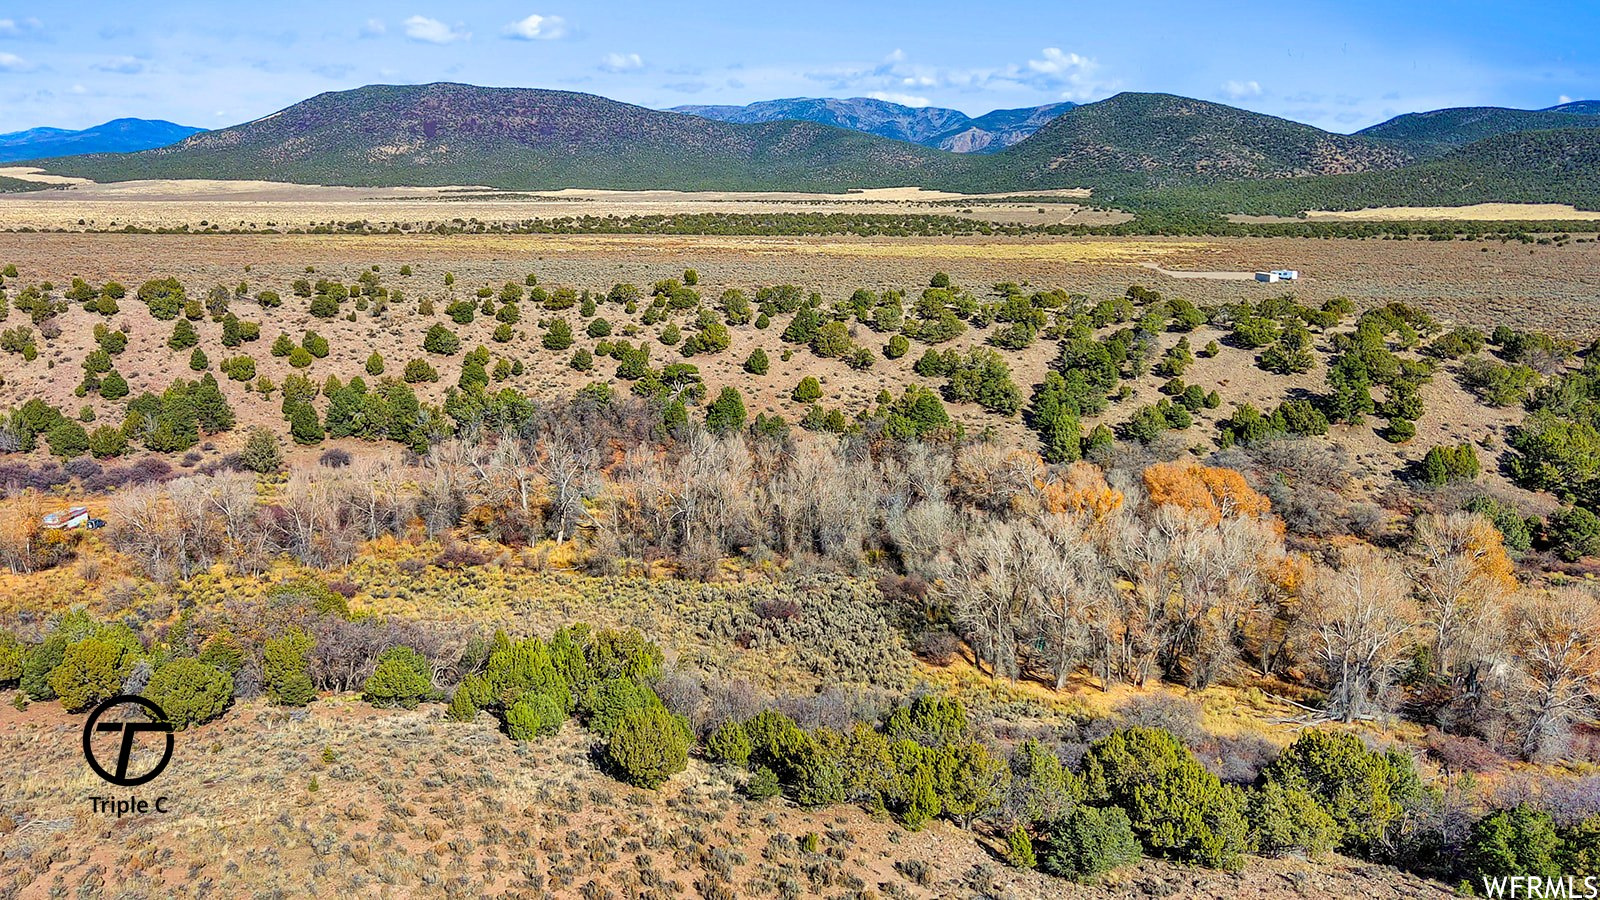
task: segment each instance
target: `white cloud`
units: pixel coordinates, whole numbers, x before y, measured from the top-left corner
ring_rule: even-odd
[[[502,32],[505,37],[520,40],[553,40],[563,38],[567,32],[567,24],[561,16],[544,16],[533,14],[519,21],[506,25]]]
[[[1558,105],[1564,105],[1573,102],[1573,98],[1567,95],[1559,95]]]
[[[932,105],[930,98],[895,92],[873,91],[865,95],[870,98],[911,107],[924,107]]]
[[[7,37],[19,37],[25,34],[38,31],[42,28],[42,22],[36,18],[29,17],[24,19],[0,18],[0,36]]]
[[[1263,92],[1258,82],[1253,80],[1247,81],[1229,80],[1222,86],[1222,90],[1225,95],[1235,100],[1251,97],[1260,97]]]
[[[613,53],[606,54],[599,67],[605,71],[616,73],[639,69],[644,66],[644,62],[638,53]]]
[[[88,89],[82,84],[75,84],[70,88],[70,92],[76,95],[83,95],[88,93]]]
[[[1028,60],[1028,67],[1035,72],[1052,75],[1063,74],[1094,66],[1092,61],[1075,53],[1065,53],[1059,48],[1050,47],[1042,49],[1043,60]]]
[[[405,35],[413,40],[442,45],[470,39],[471,34],[460,25],[450,26],[441,21],[414,14],[404,22]]]
[[[1095,59],[1055,48],[1042,49],[1040,58],[996,66],[944,67],[915,61],[898,49],[876,63],[839,64],[819,67],[800,74],[812,87],[804,89],[826,92],[821,96],[857,96],[920,101],[920,105],[930,105],[925,98],[953,94],[1009,94],[1023,101],[1037,102],[1040,94],[1065,100],[1084,101],[1106,96],[1117,85],[1098,76],[1099,65]],[[787,83],[793,73],[763,70],[764,80],[776,83],[771,90],[793,91]]]
[[[144,63],[131,55],[112,58],[102,62],[94,64],[93,68],[99,71],[118,74],[135,74],[144,70]]]
[[[1059,91],[1062,98],[1080,101],[1090,99],[1104,87],[1093,78],[1099,66],[1094,59],[1053,47],[1048,47],[1041,51],[1042,59],[1031,59],[1027,61],[1027,69],[1032,79],[1022,77],[1020,72],[1007,71],[999,74],[1001,78],[1023,81],[1031,80],[1037,87]]]
[[[382,36],[387,33],[387,25],[383,20],[375,18],[368,18],[360,29],[359,33],[360,37],[369,38]]]
[[[26,60],[14,54],[6,52],[0,52],[0,71],[7,72],[23,72],[31,70],[33,66]]]

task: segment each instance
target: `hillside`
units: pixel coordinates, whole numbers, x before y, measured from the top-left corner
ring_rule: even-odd
[[[1053,119],[1077,106],[1070,101],[1034,107],[996,110],[970,120],[960,129],[947,132],[937,138],[937,147],[954,152],[997,152],[1024,140]]]
[[[122,118],[82,130],[73,130],[43,127],[0,135],[0,162],[93,153],[127,153],[171,145],[203,130],[160,120]]]
[[[97,154],[40,161],[50,172],[107,181],[159,178],[257,179],[352,186],[435,186],[467,184],[514,190],[575,188],[622,189],[846,191],[855,188],[915,186],[977,193],[1089,187],[1105,205],[1148,210],[1157,207],[1187,216],[1232,213],[1295,214],[1306,210],[1493,202],[1595,203],[1597,117],[1538,111],[1464,109],[1402,117],[1356,135],[1343,135],[1225,105],[1164,94],[1127,93],[1064,111],[1011,148],[984,154],[998,134],[1020,134],[1051,113],[1048,108],[999,111],[961,124],[938,142],[969,153],[954,153],[852,129],[866,126],[927,141],[948,115],[869,101],[796,101],[851,128],[806,121],[730,122],[628,105],[586,93],[441,84],[373,87],[323,94],[253,122],[195,135],[172,146],[130,154]],[[1549,122],[1585,127],[1496,134],[1458,148],[1452,145],[1477,135]]]
[[[972,121],[958,110],[936,107],[915,107],[869,98],[793,98],[758,102],[742,106],[678,106],[673,111],[729,123],[752,124],[785,121],[804,121],[868,133],[897,140],[933,146],[938,136]]]
[[[1559,112],[1582,115],[1600,115],[1600,100],[1578,100],[1551,107],[1546,111]]]
[[[1453,149],[1487,138],[1503,134],[1545,129],[1600,127],[1600,116],[1586,116],[1563,110],[1524,110],[1493,107],[1461,107],[1402,115],[1360,131],[1358,135],[1390,142],[1419,157],[1441,155]]]
[[[935,107],[912,107],[872,98],[795,98],[752,103],[744,106],[679,106],[672,110],[719,121],[747,124],[792,120],[805,121],[849,129],[957,153],[994,152],[1014,144],[1030,136],[1051,119],[1074,106],[1070,101],[1018,109],[995,110],[974,119],[955,109]]]
[[[1600,132],[1587,127],[1506,134],[1488,138],[1434,159],[1402,169],[1268,183],[1237,183],[1168,191],[1154,201],[1169,208],[1269,215],[1291,215],[1308,210],[1345,210],[1392,206],[1455,206],[1486,202],[1533,203],[1569,203],[1587,211],[1600,208]]]
[[[110,181],[156,178],[264,179],[365,186],[479,184],[508,189],[596,188],[785,189],[840,191],[848,188],[942,182],[964,169],[962,158],[906,143],[810,123],[732,124],[638,107],[582,93],[439,83],[415,86],[372,86],[320,95],[250,123],[197,135],[171,147],[129,155],[102,155],[46,161],[51,171]]]
[[[1120,194],[1175,185],[1244,179],[1282,178],[1397,168],[1411,159],[1405,151],[1362,137],[1333,134],[1307,125],[1210,102],[1164,94],[1122,93],[1103,101],[1076,107],[1048,123],[1029,139],[996,155],[987,176],[991,182],[1014,188],[1094,187],[1113,200]]]

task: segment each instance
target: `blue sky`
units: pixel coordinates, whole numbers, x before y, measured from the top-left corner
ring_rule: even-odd
[[[704,0],[691,4],[542,0],[516,3],[422,0],[397,3],[288,0],[263,3],[56,1],[52,3],[0,3],[0,132],[41,125],[82,127],[120,116],[157,117],[212,129],[258,117],[320,92],[369,84],[437,81],[579,90],[653,107],[807,96],[875,96],[920,105],[951,106],[971,114],[1061,100],[1090,101],[1124,90],[1165,91],[1220,101],[1350,132],[1402,112],[1461,105],[1548,106],[1569,99],[1600,97],[1600,2],[1266,2],[1017,2],[1013,0],[821,1],[775,5],[739,0]]]

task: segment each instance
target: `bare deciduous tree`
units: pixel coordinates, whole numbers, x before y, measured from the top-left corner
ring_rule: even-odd
[[[1574,587],[1551,592],[1528,593],[1515,613],[1513,695],[1527,716],[1521,747],[1524,758],[1536,759],[1557,747],[1571,721],[1593,711],[1600,685],[1600,599],[1590,587]]]
[[[1414,633],[1417,610],[1409,578],[1399,562],[1370,546],[1346,548],[1336,569],[1318,569],[1310,586],[1302,626],[1306,653],[1323,674],[1328,687],[1327,714],[1346,723],[1371,714],[1381,707],[1381,696]]]

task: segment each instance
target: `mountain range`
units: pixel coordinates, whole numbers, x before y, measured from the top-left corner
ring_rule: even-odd
[[[953,109],[929,106],[913,107],[873,98],[796,98],[757,102],[742,106],[691,105],[674,107],[673,111],[725,122],[745,124],[791,120],[806,121],[850,129],[957,153],[994,153],[1027,138],[1052,119],[1075,106],[1071,101],[1024,108],[995,110],[975,118]]]
[[[310,183],[379,186],[472,184],[514,190],[574,188],[843,191],[854,188],[918,186],[976,193],[1090,187],[1097,203],[1126,207],[1294,213],[1310,209],[1524,200],[1600,204],[1600,121],[1587,101],[1539,111],[1470,108],[1402,116],[1350,136],[1225,105],[1167,94],[1127,93],[1061,110],[961,120],[950,110],[904,115],[880,101],[792,101],[801,105],[739,113],[762,121],[743,122],[640,107],[582,93],[438,83],[426,85],[379,85],[322,94],[252,122],[193,135],[176,144],[136,153],[72,156],[40,162],[48,171],[106,181],[152,178],[270,179]],[[996,152],[951,152],[923,144],[939,136],[977,131],[991,135],[1026,126],[1047,117],[1031,135]],[[828,123],[780,117],[800,113],[831,118]]]
[[[1356,133],[1361,136],[1387,141],[1420,156],[1441,155],[1455,148],[1497,135],[1544,129],[1600,127],[1600,102],[1581,101],[1543,110],[1524,110],[1495,107],[1461,107],[1401,115]]]
[[[120,118],[87,129],[77,130],[43,127],[0,135],[0,163],[37,158],[93,153],[129,153],[170,145],[203,130],[166,121],[131,118]]]

